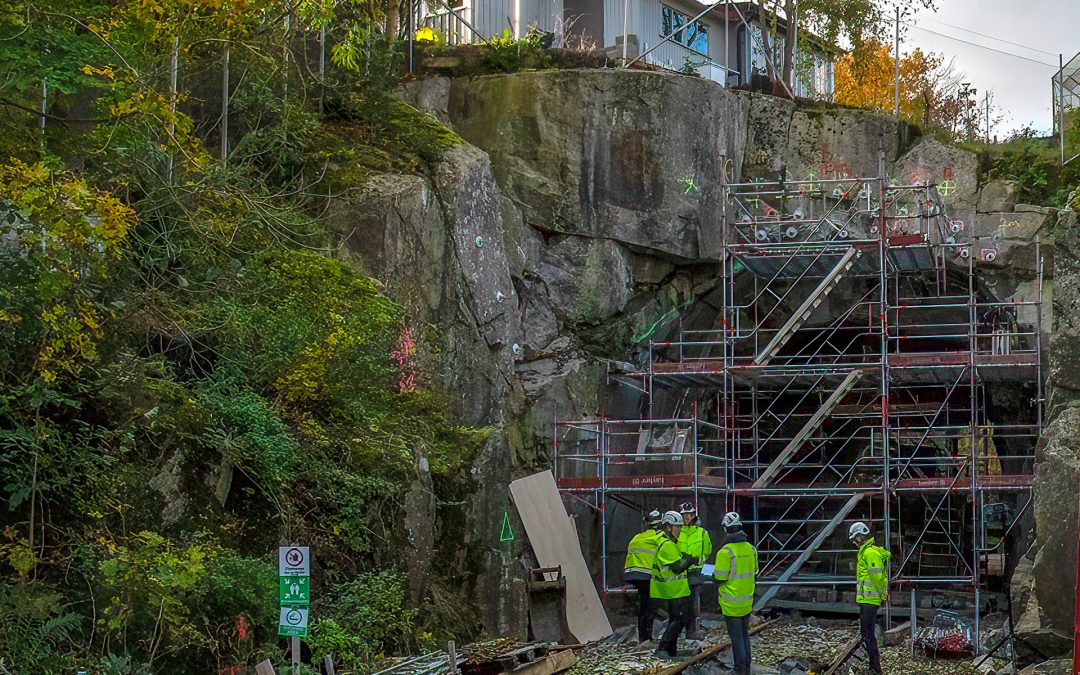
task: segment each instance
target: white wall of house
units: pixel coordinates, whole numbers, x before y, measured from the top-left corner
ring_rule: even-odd
[[[561,19],[563,15],[563,0],[465,0],[470,7],[471,21],[476,29],[485,37],[501,36],[504,30],[510,30],[514,37],[523,37],[534,24],[540,30],[551,32],[561,29]]]
[[[563,0],[465,0],[451,10],[441,3],[426,15],[424,23],[438,30],[450,44],[481,42],[472,29],[484,38],[499,37],[507,30],[516,38],[524,37],[531,27],[535,26],[540,30],[556,33],[561,32],[564,11]]]
[[[665,6],[688,20],[702,11],[707,6],[697,2],[676,0],[603,0],[605,21],[603,42],[604,46],[610,47],[620,44],[623,33],[623,19],[625,8],[629,9],[625,32],[631,36],[631,46],[636,35],[639,50],[630,49],[628,53],[632,57],[659,45],[645,60],[650,63],[679,71],[689,61],[690,65],[700,66],[702,71],[709,72],[709,65],[722,66],[724,62],[723,54],[724,40],[724,22],[722,16],[714,16],[712,12],[698,21],[706,27],[704,40],[708,45],[703,49],[696,49],[673,40],[660,45],[664,36],[664,10]],[[734,65],[736,50],[737,22],[728,22],[728,50]],[[722,80],[722,69],[715,69],[715,79]],[[689,31],[685,29],[682,33],[685,42]]]
[[[704,77],[725,84],[746,84],[756,74],[765,75],[767,71],[765,44],[767,37],[755,21],[747,31],[735,14],[725,22],[721,6],[697,21],[705,26],[705,38],[690,44],[690,31],[684,28],[681,40],[670,40],[662,44],[665,33],[664,10],[681,14],[684,25],[708,6],[695,0],[568,0],[569,12],[562,0],[455,0],[461,5],[451,11],[444,7],[429,14],[425,23],[436,28],[452,43],[480,41],[460,20],[465,19],[485,38],[502,35],[509,28],[513,37],[523,37],[532,26],[561,35],[566,21],[576,12],[590,15],[591,34],[599,47],[613,48],[621,44],[624,31],[630,38],[627,53],[632,59],[656,46],[645,59],[649,63],[678,71],[689,65]],[[833,58],[811,44],[799,42],[803,67],[796,71],[795,95],[816,98],[831,98],[834,88]],[[778,36],[781,54],[784,37]]]

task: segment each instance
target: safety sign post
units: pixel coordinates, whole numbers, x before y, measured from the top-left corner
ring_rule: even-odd
[[[311,576],[310,549],[305,546],[280,546],[279,551],[279,617],[278,636],[290,637],[290,650],[291,662],[294,674],[299,672],[300,660],[300,639],[308,637],[309,631],[310,580]]]

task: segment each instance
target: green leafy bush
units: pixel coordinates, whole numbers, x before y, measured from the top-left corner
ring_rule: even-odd
[[[379,171],[427,173],[461,140],[432,117],[389,96],[402,71],[399,45],[351,8],[301,6],[289,29],[274,3],[103,3],[44,0],[0,9],[0,85],[8,114],[0,117],[0,145],[17,158],[0,157],[0,498],[6,502],[0,523],[0,655],[25,672],[69,671],[75,667],[119,675],[155,672],[213,672],[223,664],[252,663],[277,650],[275,578],[272,553],[279,541],[297,538],[318,550],[317,601],[329,605],[320,638],[361,658],[376,651],[416,644],[416,617],[392,568],[405,546],[387,533],[402,520],[402,495],[415,479],[419,456],[429,460],[436,498],[462,503],[474,485],[466,470],[489,431],[458,425],[442,397],[424,389],[426,362],[408,370],[398,359],[408,318],[373,281],[334,253],[335,234],[321,220],[328,199]],[[337,64],[315,82],[301,46],[311,11],[336,22],[327,32]],[[523,67],[547,55],[530,46],[503,50]],[[174,96],[167,85],[173,43],[179,46],[180,91]],[[229,100],[220,100],[224,45],[232,46]],[[42,80],[49,83],[46,132],[40,134],[36,115]],[[229,155],[220,158],[222,106],[229,106]]]
[[[1059,147],[1045,139],[1022,138],[1006,143],[986,148],[986,163],[989,178],[1007,178],[1016,182],[1017,188],[1017,198],[1019,202],[1043,206],[1064,207],[1072,188],[1080,179],[1080,162],[1074,162],[1062,167]]]
[[[554,61],[543,45],[543,35],[535,30],[530,30],[525,37],[519,39],[514,37],[507,28],[500,36],[491,38],[488,42],[490,49],[485,53],[484,64],[487,69],[497,72],[515,72],[525,69],[543,69],[552,67]]]
[[[396,86],[402,74],[404,58],[398,47],[400,43],[391,36],[387,36],[379,26],[369,20],[359,19],[348,22],[344,39],[332,48],[331,55],[334,64],[351,71],[359,76],[365,88],[373,92],[387,93]]]
[[[215,423],[208,440],[215,445],[234,468],[243,472],[264,490],[279,494],[292,479],[300,448],[290,430],[267,401],[256,393],[245,388],[234,379],[215,377],[198,387],[199,401],[211,414]]]
[[[18,584],[10,586],[0,586],[0,664],[19,672],[34,673],[57,672],[69,669],[73,666],[73,657],[66,643],[68,639],[85,621],[84,617],[69,610],[65,605],[63,595],[41,584]]]
[[[170,655],[192,645],[206,646],[209,638],[192,619],[194,608],[200,605],[207,589],[208,565],[218,554],[217,547],[206,543],[177,545],[157,533],[143,531],[120,543],[106,542],[106,555],[99,564],[100,587],[109,595],[98,620],[99,628],[123,644],[135,643],[147,657],[148,664],[152,666],[157,657]]]
[[[355,667],[374,658],[381,653],[407,649],[412,641],[417,610],[409,607],[402,578],[394,572],[384,571],[364,574],[338,587],[337,597],[321,610],[322,617],[316,627],[314,644],[325,653],[333,653],[334,657]]]

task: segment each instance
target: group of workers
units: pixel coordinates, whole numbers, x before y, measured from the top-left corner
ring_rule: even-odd
[[[697,509],[692,502],[684,502],[678,511],[653,511],[645,516],[645,528],[629,542],[623,579],[636,590],[639,598],[637,630],[640,642],[651,642],[653,625],[658,610],[664,608],[669,620],[656,648],[657,656],[671,658],[682,656],[677,649],[677,641],[684,631],[688,640],[697,639],[701,589],[709,572],[718,584],[719,603],[732,647],[734,673],[742,675],[751,673],[749,621],[753,606],[756,578],[759,572],[757,549],[749,541],[737,512],[728,512],[722,519],[724,535],[710,569],[705,568],[713,553],[713,545],[708,531],[699,525]],[[878,607],[888,598],[888,577],[886,565],[891,556],[887,550],[875,544],[869,528],[864,522],[855,522],[849,529],[849,539],[858,550],[856,570],[856,602],[860,609],[860,633],[872,673],[882,673],[875,630]]]

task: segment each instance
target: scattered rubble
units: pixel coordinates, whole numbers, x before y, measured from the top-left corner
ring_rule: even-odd
[[[850,623],[837,627],[826,627],[809,622],[797,624],[787,623],[766,630],[752,642],[752,655],[755,662],[765,665],[779,668],[782,662],[789,657],[796,657],[829,663],[835,656],[854,636],[857,631]]]
[[[649,674],[658,673],[672,662],[662,660],[653,656],[655,644],[646,643],[642,645],[634,644],[609,644],[603,643],[588,647],[579,652],[577,664],[567,672],[571,675],[592,675],[620,673]]]
[[[824,675],[832,661],[858,637],[858,628],[854,620],[822,620],[811,617],[788,617],[761,627],[760,633],[751,636],[755,675]],[[570,675],[657,675],[686,660],[676,661],[655,657],[656,640],[638,644],[634,626],[617,628],[609,639],[574,649],[577,659],[572,667],[545,672],[564,672]],[[893,630],[893,640],[881,649],[883,671],[892,675],[1011,675],[1016,672],[1009,662],[995,658],[935,658],[919,653],[912,654],[909,639],[898,639],[899,631]],[[509,664],[508,659],[515,660],[514,668],[522,667],[517,662],[541,655],[556,646],[544,643],[524,643],[503,637],[464,646],[459,651],[459,663],[463,673],[471,672],[468,666]],[[701,623],[700,640],[679,640],[679,651],[699,652],[727,644],[728,638],[723,622],[703,619]],[[389,674],[448,673],[446,653],[436,653],[404,661],[384,672]],[[728,672],[722,664],[730,661],[730,650],[724,649],[718,655],[687,669],[685,673],[697,675]],[[835,671],[836,675],[861,675],[868,672],[864,651],[860,647],[851,658]],[[988,645],[994,631],[988,628],[983,634],[983,645]],[[658,636],[664,631],[659,621],[653,632]],[[754,626],[764,622],[755,616]]]

